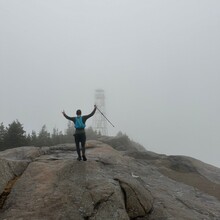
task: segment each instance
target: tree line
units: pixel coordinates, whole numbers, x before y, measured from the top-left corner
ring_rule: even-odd
[[[31,134],[25,131],[23,126],[18,120],[14,120],[13,122],[6,127],[2,122],[0,125],[0,151],[7,149],[12,148],[23,146],[35,146],[39,147],[44,146],[50,146],[60,144],[68,143],[72,143],[73,142],[73,138],[74,128],[73,123],[69,122],[68,123],[64,133],[56,128],[53,129],[52,133],[48,132],[47,129],[46,125],[43,125],[40,131],[37,133],[34,131],[31,132]],[[87,130],[86,128],[87,139],[95,139],[99,136],[98,135],[90,126]]]

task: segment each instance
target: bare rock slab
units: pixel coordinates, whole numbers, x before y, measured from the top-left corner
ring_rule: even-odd
[[[217,195],[197,186],[204,184],[204,179],[209,179],[208,185],[216,187],[213,191],[219,186],[219,171],[197,163],[192,163],[182,157],[174,158],[168,158],[163,155],[158,155],[146,152],[134,150],[125,152],[127,142],[123,142],[123,151],[117,149],[121,149],[120,144],[117,138],[117,148],[114,148],[109,145],[99,141],[88,141],[86,150],[88,161],[76,161],[77,156],[74,144],[39,148],[31,147],[23,147],[0,152],[0,187],[1,193],[9,190],[9,193],[0,209],[0,219],[5,220],[99,220],[169,220],[177,219],[180,220],[184,219],[195,220],[199,219],[216,220],[220,219],[220,202]],[[192,180],[197,180],[193,185]],[[129,143],[129,149],[132,147]],[[184,177],[188,177],[187,181]]]

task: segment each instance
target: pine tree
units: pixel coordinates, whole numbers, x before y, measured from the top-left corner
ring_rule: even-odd
[[[36,146],[37,146],[37,140],[38,138],[36,132],[32,130],[31,137],[31,145]]]
[[[72,137],[72,136],[74,132],[74,124],[70,121],[68,121],[66,132],[66,135]]]
[[[2,122],[0,125],[0,150],[4,150],[5,148],[5,138],[6,130]]]
[[[37,140],[37,144],[35,145],[40,146],[51,146],[52,142],[50,136],[50,134],[47,130],[46,125],[43,125],[42,129],[40,130]]]
[[[86,136],[88,140],[96,140],[98,136],[99,135],[95,132],[97,131],[94,131],[92,127],[90,127],[86,129]]]
[[[5,147],[8,148],[18,147],[23,146],[27,144],[27,142],[25,134],[26,133],[23,128],[23,125],[17,120],[15,121],[14,121],[10,124],[9,125],[7,129],[6,127],[5,142]]]
[[[63,141],[63,136],[62,132],[59,132],[58,129],[54,128],[53,131],[51,139],[52,139],[52,144],[54,145],[61,144]]]
[[[70,121],[68,121],[67,129],[66,130],[65,135],[66,133],[66,138],[65,139],[66,143],[72,143],[74,139],[73,137],[74,131],[74,124]]]

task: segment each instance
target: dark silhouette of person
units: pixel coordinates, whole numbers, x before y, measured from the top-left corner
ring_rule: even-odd
[[[96,105],[94,105],[94,109],[90,114],[81,116],[83,115],[80,109],[79,108],[76,112],[76,117],[70,117],[67,115],[66,114],[64,110],[62,112],[63,116],[67,119],[73,121],[73,122],[75,126],[75,131],[74,136],[75,138],[76,148],[78,156],[77,160],[81,161],[82,158],[83,158],[84,161],[88,160],[87,159],[85,153],[86,135],[85,130],[86,124],[85,124],[87,119],[91,117],[95,114],[96,110]],[[81,156],[80,144],[81,142],[82,153],[82,157]]]

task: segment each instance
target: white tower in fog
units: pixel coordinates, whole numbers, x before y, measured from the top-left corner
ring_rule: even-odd
[[[94,116],[93,121],[93,129],[99,134],[104,135],[108,135],[107,125],[107,121],[106,120],[101,113],[97,110]],[[96,89],[98,90],[95,90],[95,103],[100,111],[105,115],[106,115],[105,108],[105,97],[104,90],[100,89]]]

